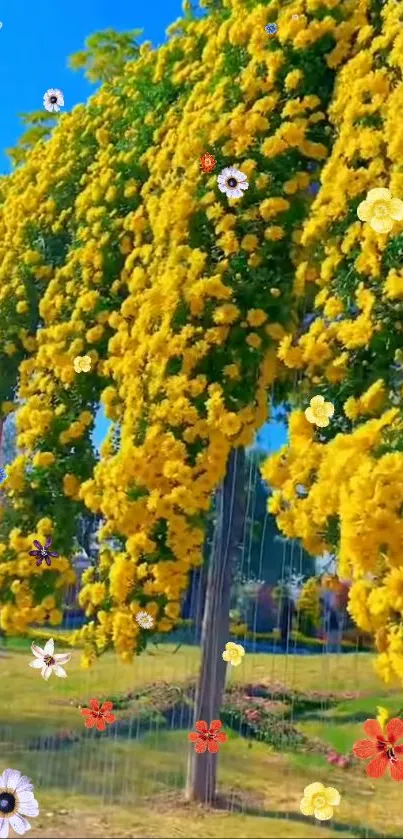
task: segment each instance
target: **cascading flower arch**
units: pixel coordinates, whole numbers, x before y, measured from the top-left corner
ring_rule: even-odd
[[[16,406],[19,454],[8,471],[0,536],[1,625],[8,632],[26,632],[33,622],[60,623],[63,588],[75,578],[70,559],[77,515],[88,509],[103,519],[99,565],[86,571],[79,600],[91,621],[73,639],[86,645],[84,663],[113,645],[124,661],[144,646],[147,634],[134,619],[137,610],[145,608],[154,618],[157,631],[169,631],[177,619],[190,568],[199,565],[210,495],[223,476],[230,448],[248,444],[267,417],[267,391],[273,385],[278,400],[287,394],[303,352],[309,374],[300,392],[308,394],[330,350],[315,326],[294,345],[293,338],[313,300],[312,288],[338,263],[332,250],[322,267],[313,245],[320,235],[320,207],[327,177],[331,183],[341,147],[334,128],[344,106],[350,71],[362,67],[374,32],[385,38],[374,3],[348,0],[308,1],[305,13],[296,1],[287,7],[226,0],[205,16],[183,20],[171,27],[169,42],[156,50],[144,43],[137,58],[87,102],[61,118],[50,139],[37,144],[21,167],[0,183],[1,368],[8,376],[2,411]],[[217,173],[233,163],[248,177],[249,187],[240,201],[230,201],[217,189]],[[59,556],[48,570],[31,564],[28,554],[33,539],[51,535]],[[100,401],[113,425],[97,459],[91,440],[95,412]],[[308,432],[298,417],[291,420],[291,447],[279,467],[287,481],[295,428],[306,440]],[[209,176],[200,171],[199,157],[207,151],[215,157],[218,168]],[[349,355],[332,359],[332,381],[337,389]],[[371,305],[363,290],[358,304],[363,310],[362,331],[369,330]],[[77,374],[72,361],[83,353],[91,358],[91,372]],[[297,532],[309,548],[323,542],[316,532]],[[311,438],[306,464],[316,468],[320,457]],[[281,526],[293,519],[276,495]],[[357,196],[371,180],[359,174],[354,181]],[[275,38],[264,30],[269,18],[278,22]],[[324,184],[315,203],[313,197],[320,177]],[[345,196],[338,209],[343,213],[348,203]],[[374,165],[371,178],[383,171]],[[337,219],[335,208],[326,218]]]
[[[401,11],[395,3],[387,3],[381,13],[381,29],[373,19],[371,44],[350,59],[340,73],[338,87],[328,115],[337,135],[331,156],[321,172],[321,187],[300,239],[307,252],[307,261],[297,271],[318,272],[310,327],[296,340],[287,335],[280,344],[278,356],[289,369],[297,370],[300,378],[290,422],[290,444],[267,463],[262,472],[275,490],[270,506],[285,534],[302,539],[306,548],[316,554],[328,549],[338,556],[339,574],[353,581],[349,598],[349,611],[360,628],[374,634],[379,652],[376,664],[379,674],[388,681],[393,677],[403,678],[403,519],[403,434],[402,417],[403,279],[401,267],[403,223],[395,220],[389,233],[376,233],[369,223],[358,221],[357,207],[372,188],[387,188],[396,199],[403,196],[403,185],[399,151],[403,132],[395,120],[403,98],[401,79],[402,55]],[[333,402],[337,411],[328,429],[316,430],[308,423],[302,409],[317,392]]]

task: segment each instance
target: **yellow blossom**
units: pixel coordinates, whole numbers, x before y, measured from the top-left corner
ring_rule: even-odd
[[[75,357],[74,362],[74,368],[77,373],[82,372],[88,372],[91,368],[91,359],[89,355],[85,356],[79,356]]]
[[[362,221],[367,221],[375,232],[380,233],[387,233],[391,231],[393,226],[394,221],[403,221],[403,201],[397,198],[393,198],[389,189],[383,188],[374,188],[369,191],[365,200],[358,205],[357,212],[358,218]]]
[[[51,452],[38,452],[33,459],[33,465],[36,467],[46,467],[52,465],[55,461],[55,455]]]
[[[316,782],[307,786],[304,790],[304,794],[300,804],[300,809],[303,815],[312,815],[320,821],[330,820],[333,816],[333,809],[340,804],[341,798],[338,790],[332,787],[325,787],[321,782]]]
[[[227,642],[224,650],[222,654],[223,661],[229,662],[233,666],[237,666],[241,663],[242,659],[245,654],[245,651],[242,645],[231,642]]]
[[[390,716],[388,709],[387,709],[382,706],[377,706],[377,714],[376,718],[380,725],[383,730],[385,726],[385,725],[388,720]]]
[[[324,397],[319,395],[320,396],[313,397],[310,402],[310,406],[305,411],[305,415],[309,422],[316,425],[321,428],[329,425],[329,422],[334,413],[334,407],[332,403],[325,401]]]

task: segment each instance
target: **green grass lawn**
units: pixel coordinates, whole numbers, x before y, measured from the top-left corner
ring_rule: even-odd
[[[220,749],[218,781],[225,808],[213,811],[184,803],[183,794],[188,754],[187,730],[150,729],[139,737],[134,729],[131,739],[120,737],[112,725],[100,738],[90,732],[63,751],[28,749],[30,739],[66,729],[81,735],[85,727],[75,704],[122,693],[156,681],[180,684],[197,674],[200,654],[198,648],[163,645],[141,655],[129,666],[120,664],[113,655],[106,655],[89,671],[79,670],[79,652],[73,652],[66,681],[52,677],[47,684],[28,664],[31,656],[27,642],[9,643],[6,657],[0,657],[1,768],[16,767],[32,778],[40,805],[41,816],[33,821],[32,837],[155,837],[255,837],[304,837],[403,836],[402,787],[388,777],[372,783],[361,765],[345,771],[329,765],[322,755],[271,751],[265,743],[251,742],[229,730],[229,740]],[[324,702],[323,707],[298,719],[296,724],[304,733],[317,737],[344,752],[350,751],[355,738],[362,736],[362,719],[376,714],[376,705],[382,704],[394,712],[403,706],[403,695],[387,691],[373,671],[370,654],[294,656],[247,654],[241,667],[230,671],[230,679],[236,682],[281,682],[300,690],[364,692],[360,698],[340,701],[335,708]],[[299,804],[304,786],[317,779],[338,788],[343,798],[332,823],[321,825],[299,814]]]

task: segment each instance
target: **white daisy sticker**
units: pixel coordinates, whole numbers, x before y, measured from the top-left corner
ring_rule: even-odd
[[[20,836],[32,828],[25,816],[33,817],[37,817],[39,813],[39,806],[34,796],[33,786],[28,777],[22,775],[18,770],[6,769],[0,776],[0,835],[1,839],[8,839],[10,826]]]
[[[64,106],[64,97],[62,92],[58,89],[48,89],[44,95],[43,99],[43,103],[46,110],[50,112],[58,112],[60,108]]]
[[[144,629],[151,629],[154,624],[154,620],[152,616],[146,611],[139,611],[136,615],[136,619],[139,625]]]
[[[41,674],[44,679],[48,680],[53,671],[56,676],[63,678],[67,676],[66,672],[61,665],[67,663],[71,657],[71,653],[57,654],[54,653],[54,642],[52,638],[46,642],[44,649],[34,643],[30,646],[35,659],[30,662],[29,666],[35,669],[41,669]]]
[[[249,184],[246,175],[241,171],[232,166],[223,169],[217,178],[218,187],[221,192],[226,194],[228,198],[240,198],[245,190],[248,189]]]

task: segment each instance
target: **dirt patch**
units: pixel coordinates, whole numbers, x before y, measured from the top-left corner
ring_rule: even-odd
[[[64,819],[60,817],[56,818],[41,819],[41,823],[34,828],[32,819],[32,839],[78,839],[99,839],[99,837],[110,837],[110,839],[126,839],[126,837],[141,837],[143,832],[135,832],[131,829],[125,828],[120,828],[114,823],[113,819],[101,819],[88,815],[77,814]]]

